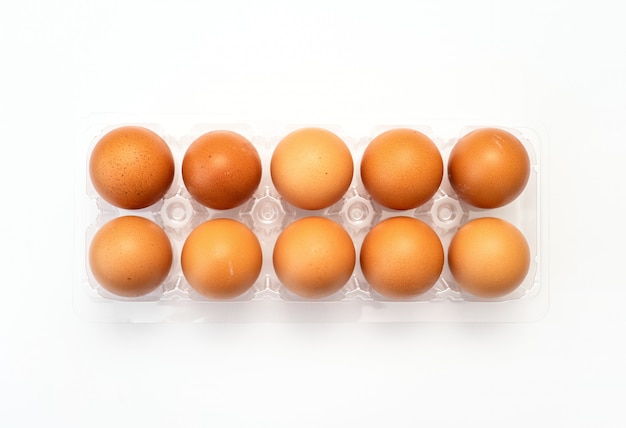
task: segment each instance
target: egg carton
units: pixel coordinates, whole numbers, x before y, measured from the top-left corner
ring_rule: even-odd
[[[193,116],[139,116],[102,114],[88,117],[82,125],[77,139],[76,202],[76,268],[74,286],[74,309],[81,318],[94,321],[129,322],[421,322],[443,321],[466,322],[503,321],[530,321],[538,319],[546,313],[549,300],[543,230],[546,216],[544,144],[547,136],[541,125],[446,121],[376,125],[363,121],[349,121],[340,125],[311,123],[284,124],[275,120],[254,120]],[[106,132],[123,125],[143,126],[159,134],[171,149],[175,163],[174,181],[164,197],[154,205],[138,210],[119,209],[102,199],[95,190],[88,173],[89,156],[95,144]],[[396,216],[408,216],[424,221],[436,232],[442,243],[446,259],[441,277],[429,291],[411,298],[396,300],[385,297],[372,290],[363,276],[358,258],[364,237],[379,221]],[[340,201],[326,209],[313,211],[296,208],[281,198],[270,178],[270,162],[274,147],[287,133],[304,127],[321,127],[338,135],[351,150],[354,163],[354,175],[349,189]],[[110,293],[99,285],[91,272],[87,257],[90,242],[97,230],[110,220],[125,215],[141,216],[155,222],[165,231],[172,245],[173,261],[169,276],[153,293],[135,298],[123,298]],[[369,142],[380,133],[395,128],[411,128],[428,136],[439,148],[444,164],[443,182],[435,195],[426,203],[414,209],[401,211],[387,209],[370,198],[361,181],[359,167],[363,153]],[[314,215],[329,218],[343,226],[353,241],[357,256],[353,274],[343,288],[330,296],[313,300],[300,297],[292,293],[280,283],[273,269],[272,256],[274,245],[281,231],[294,220]],[[456,231],[469,220],[486,216],[502,218],[513,224],[525,235],[531,252],[530,269],[524,281],[514,292],[503,297],[485,300],[462,292],[451,275],[447,260],[447,249]],[[446,167],[449,154],[459,138],[475,128],[496,127],[509,131],[523,143],[529,155],[531,167],[529,180],[524,190],[513,202],[496,209],[476,209],[457,197],[448,180]],[[185,240],[192,230],[204,222],[216,218],[231,218],[244,223],[255,233],[262,247],[263,261],[261,272],[255,284],[244,294],[229,300],[212,300],[202,296],[191,287],[182,273],[180,257]],[[199,136],[214,130],[230,130],[243,135],[255,146],[262,160],[261,183],[251,199],[242,205],[229,210],[215,210],[202,205],[191,197],[182,180],[181,165],[187,147]]]

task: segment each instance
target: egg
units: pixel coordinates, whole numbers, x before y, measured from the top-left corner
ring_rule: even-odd
[[[261,160],[257,151],[250,141],[238,133],[225,130],[219,130],[206,133],[195,139],[187,149],[182,162],[182,173],[184,184],[193,198],[207,207],[220,210],[235,208],[248,200],[258,187],[261,179],[262,169]]]
[[[312,216],[297,220],[286,227],[278,237],[273,252],[273,262],[275,273],[282,284],[293,293],[302,297],[311,299],[322,298],[338,292],[347,282],[351,276],[355,267],[356,257],[354,245],[348,233],[337,223],[325,217]]]
[[[523,281],[527,275],[530,264],[530,252],[528,244],[523,234],[514,226],[508,222],[498,218],[486,217],[469,221],[457,231],[450,244],[448,252],[448,261],[451,272],[460,289],[477,297],[486,298],[494,298],[504,296],[515,290]]]
[[[95,279],[103,288],[116,295],[126,297],[136,297],[146,295],[158,288],[167,277],[172,264],[172,247],[166,234],[157,224],[145,218],[136,216],[122,216],[109,221],[98,230],[92,239],[89,248],[89,265]]]
[[[329,207],[340,200],[346,192],[350,185],[353,177],[354,167],[352,156],[346,144],[335,134],[327,130],[319,128],[302,128],[291,133],[284,137],[276,147],[272,155],[270,167],[272,180],[277,190],[284,200],[297,207],[308,210],[317,210]]]
[[[415,130],[403,128],[397,128],[385,132],[379,135],[368,144],[361,161],[360,170],[363,185],[372,198],[385,207],[396,210],[406,210],[415,208],[427,202],[437,191],[443,178],[443,162],[440,152],[432,140],[425,135]]]
[[[444,262],[444,252],[442,244],[437,234],[425,223],[420,220],[410,217],[399,216],[386,219],[374,226],[364,239],[360,254],[360,263],[363,274],[369,285],[377,292],[386,297],[396,299],[403,299],[413,297],[428,291],[437,281],[442,273]]]
[[[182,249],[181,262],[183,274],[190,286],[203,296],[212,299],[230,299],[241,295],[251,288],[259,276],[262,266],[262,251],[259,241],[254,233],[244,224],[236,220],[225,218],[219,218],[206,221],[193,230],[186,239]]]
[[[488,209],[501,207],[511,202],[521,194],[529,180],[530,168],[529,156],[523,144],[512,134],[502,129],[490,128],[483,128],[471,132],[464,136],[456,143],[451,152],[448,163],[448,174],[451,186],[460,198],[471,205],[480,208]]]
[[[146,128],[138,126],[124,126],[115,129],[104,135],[96,144],[91,152],[89,164],[89,173],[92,184],[98,194],[106,201],[117,207],[125,209],[139,209],[147,207],[156,203],[165,195],[172,183],[174,175],[174,161],[172,153],[166,142],[156,133]]]

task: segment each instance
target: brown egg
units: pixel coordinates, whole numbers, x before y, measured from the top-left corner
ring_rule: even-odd
[[[155,223],[142,217],[132,216],[123,216],[110,221],[101,227],[92,239],[89,250],[89,264],[96,281],[105,289],[114,294],[125,297],[135,297],[147,294],[155,290],[166,278],[170,270],[172,262],[172,250],[170,242],[164,231]]]
[[[439,236],[425,223],[412,217],[391,217],[377,224],[366,236],[363,242],[360,257],[361,268],[365,278],[372,288],[382,295],[396,299],[409,298],[426,292],[436,283],[443,269],[444,259],[444,252]]]
[[[254,233],[245,225],[235,220],[223,218],[210,220],[202,224],[192,231],[186,240],[182,250],[181,261],[183,273],[189,284],[200,294],[211,299],[228,299],[236,297],[247,291],[256,281],[260,273],[262,265],[262,252],[260,244]]]
[[[261,179],[262,171],[261,161],[258,153],[254,146],[243,136],[234,132],[233,131],[212,131],[201,136],[192,143],[187,150],[182,163],[182,174],[185,185],[192,197],[202,204],[208,207],[221,210],[234,208],[246,202],[253,194],[258,187]]]
[[[171,151],[166,143],[159,135],[148,129],[137,126],[125,126],[110,131],[97,142],[90,156],[89,171],[90,177],[94,187],[100,196],[108,202],[118,207],[126,209],[140,209],[152,205],[161,199],[171,186],[174,175],[174,161]]]
[[[458,141],[451,152],[448,164],[448,174],[452,187],[459,197],[468,203],[479,208],[495,208],[503,206],[509,203],[519,196],[528,182],[530,170],[530,163],[528,154],[522,143],[512,134],[504,130],[492,128],[484,128],[470,132]]]
[[[530,253],[528,244],[522,233],[513,225],[501,219],[487,217],[473,220],[461,227],[453,238],[449,247],[448,260],[452,275],[462,290],[478,297],[491,298],[503,296],[512,292],[522,283],[528,272],[530,264]]]
[[[316,210],[326,208],[339,201],[346,192],[352,180],[354,166],[350,151],[346,145],[338,136],[331,132],[320,128],[304,128],[292,132],[282,139],[275,149],[271,161],[271,176],[276,189],[286,201],[297,207],[309,210]]]
[[[385,207],[397,210],[406,210],[415,208],[425,203],[435,194],[441,183],[443,175],[443,163],[441,155],[437,147],[426,135],[411,129],[398,128],[387,131],[373,139],[364,152],[360,167],[362,180],[366,189],[373,199]]]
[[[276,242],[273,254],[273,261],[276,274],[282,284],[293,293],[306,298],[314,299],[332,295],[343,287],[352,275],[356,259],[355,248],[349,235],[340,225],[329,219],[321,217],[307,217],[296,221],[287,226],[279,236]]]

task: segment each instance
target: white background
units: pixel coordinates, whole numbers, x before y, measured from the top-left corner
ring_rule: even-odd
[[[0,7],[0,117],[2,200],[0,239],[3,245],[0,311],[0,427],[363,426],[624,426],[626,294],[624,275],[624,161],[626,157],[626,31],[619,1],[552,1],[310,2],[50,1],[4,1]],[[530,323],[456,324],[257,324],[235,325],[187,324],[90,324],[77,319],[72,308],[74,155],[76,134],[82,118],[90,112],[231,114],[250,117],[267,115],[293,121],[332,123],[359,117],[398,123],[432,118],[499,121],[540,121],[548,132],[550,218],[548,222],[550,309],[542,320]]]

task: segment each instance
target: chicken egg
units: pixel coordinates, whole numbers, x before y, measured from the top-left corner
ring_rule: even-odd
[[[460,227],[450,243],[448,254],[448,262],[452,275],[462,290],[477,297],[488,298],[494,298],[503,296],[512,292],[522,283],[528,272],[530,264],[530,252],[528,244],[523,234],[514,226],[508,222],[498,218],[486,217],[473,220]]]
[[[152,205],[161,199],[171,186],[174,175],[174,161],[172,153],[165,141],[153,131],[140,126],[125,126],[114,129],[106,134],[97,142],[92,151],[89,163],[89,174],[93,185],[98,194],[109,203],[123,209],[140,209]]]
[[[288,225],[278,237],[273,252],[273,262],[276,275],[282,284],[293,293],[303,297],[313,299],[325,297],[334,294],[344,286],[351,276],[355,267],[356,257],[354,245],[348,233],[337,223],[327,218],[314,216],[300,219]]]
[[[262,171],[261,161],[258,153],[254,146],[243,136],[231,131],[221,130],[206,133],[194,140],[185,153],[182,164],[182,174],[184,183],[191,196],[206,207],[222,210],[234,208],[242,204],[250,198],[258,187],[261,179]]]
[[[344,142],[335,134],[327,130],[319,128],[302,128],[291,133],[284,137],[276,147],[272,155],[270,168],[272,180],[279,194],[288,202],[297,207],[309,210],[316,210],[329,207],[341,199],[349,187],[353,177],[354,168],[353,161],[350,151]]]
[[[443,175],[443,162],[440,152],[432,140],[425,135],[415,130],[399,128],[384,132],[372,140],[367,147],[363,155],[360,168],[362,181],[367,191],[375,201],[388,208],[399,210],[406,210],[415,208],[425,203],[435,194],[441,183]]]
[[[360,254],[360,262],[363,274],[366,280],[374,290],[386,297],[399,299],[408,298],[427,292],[436,283],[442,272],[444,263],[444,251],[440,240],[436,233],[425,223],[415,218],[402,216],[389,218],[377,224],[366,236],[363,242]]]
[[[501,129],[491,128],[484,128],[470,132],[459,140],[451,151],[448,163],[448,174],[451,186],[460,198],[475,207],[489,209],[503,206],[511,202],[521,194],[529,180],[530,162],[528,154],[523,144],[512,134]]]
[[[211,299],[228,299],[236,297],[246,292],[256,282],[262,267],[262,252],[258,237],[245,225],[236,220],[225,218],[206,221],[192,231],[184,243],[181,256],[181,264],[183,273],[187,281],[199,294]]]
[[[166,279],[172,264],[172,248],[169,239],[163,230],[155,223],[142,217],[134,216],[122,216],[108,222],[97,231],[91,242],[89,250],[89,265],[95,279],[103,288],[116,295],[127,297],[136,297],[145,295],[153,291]]]

